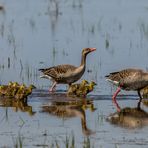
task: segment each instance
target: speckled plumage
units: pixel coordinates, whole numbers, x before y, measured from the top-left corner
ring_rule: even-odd
[[[50,90],[50,91],[54,91],[53,90],[58,82],[58,84],[68,84],[70,85],[75,82],[79,80],[82,76],[85,71],[86,58],[87,54],[97,49],[95,48],[86,48],[82,50],[82,55],[81,62],[80,66],[77,67],[72,65],[67,65],[69,64],[55,66],[48,68],[42,69],[38,69],[44,74],[40,77],[43,78],[51,79],[53,82],[53,84]]]
[[[140,90],[147,86],[148,86],[148,72],[146,72],[140,69],[134,69],[130,68],[132,69],[126,69],[119,71],[111,73],[110,74],[106,76],[107,80],[111,82],[115,85],[116,85],[120,88],[126,90],[132,90],[137,91],[140,98],[138,105],[138,108],[140,108],[140,103],[142,99],[140,92]],[[120,91],[120,89],[118,89],[118,91],[114,94],[113,98],[115,99],[117,95]]]

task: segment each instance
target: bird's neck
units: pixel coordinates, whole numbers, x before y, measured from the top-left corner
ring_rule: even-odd
[[[86,55],[83,55],[82,53],[81,61],[81,65],[79,66],[84,66],[85,68],[86,62]]]

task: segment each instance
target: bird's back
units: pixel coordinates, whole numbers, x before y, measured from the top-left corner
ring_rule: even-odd
[[[117,72],[110,73],[110,74],[106,76],[107,80],[108,80],[113,83],[113,84],[118,85],[127,90],[136,90],[142,87],[143,87],[144,83],[142,76],[143,75],[143,71],[139,69],[124,69],[126,70],[122,70]]]
[[[59,65],[57,66],[56,66],[44,69],[38,69],[42,72],[43,72],[44,75],[53,79],[57,82],[60,83],[65,83],[70,84],[75,82],[80,79],[83,73],[84,73],[83,66],[82,68],[80,67],[76,67],[72,65]]]

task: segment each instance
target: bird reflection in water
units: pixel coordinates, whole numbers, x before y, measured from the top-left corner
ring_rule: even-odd
[[[85,100],[84,98],[76,101],[70,101],[66,102],[62,101],[63,102],[57,101],[53,101],[51,105],[47,106],[46,104],[46,106],[42,106],[42,112],[49,113],[51,115],[57,116],[57,117],[66,119],[75,117],[79,117],[81,120],[82,131],[84,135],[90,135],[96,133],[94,132],[90,129],[87,127],[86,118],[86,114],[85,112],[88,108],[92,112],[96,110],[94,107],[92,100]]]
[[[142,89],[142,95],[143,97],[142,102],[147,108],[148,106],[148,86]]]
[[[140,128],[144,126],[147,126],[148,124],[148,113],[145,111],[141,109],[140,110],[136,108],[129,108],[128,107],[121,109],[121,111],[120,112],[116,112],[112,114],[107,117],[107,121],[111,122],[113,124],[118,125],[123,127],[132,128]]]
[[[32,116],[36,113],[32,110],[32,106],[29,106],[27,102],[27,99],[23,100],[14,99],[10,98],[0,98],[0,106],[3,107],[12,107],[13,111],[16,112],[21,111],[22,112],[26,112],[31,116]]]

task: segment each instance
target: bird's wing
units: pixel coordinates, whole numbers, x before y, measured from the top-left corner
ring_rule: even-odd
[[[113,72],[106,76],[104,77],[108,78],[106,79],[116,84],[120,84],[119,83],[126,80],[127,78],[129,80],[133,77],[138,73],[141,73],[143,71],[139,69],[124,69],[126,70],[116,71],[118,72]]]
[[[60,65],[56,66],[44,69],[38,69],[44,73],[44,75],[47,75],[53,78],[57,78],[62,77],[68,73],[74,72],[73,71],[77,68],[75,66],[71,65]]]

